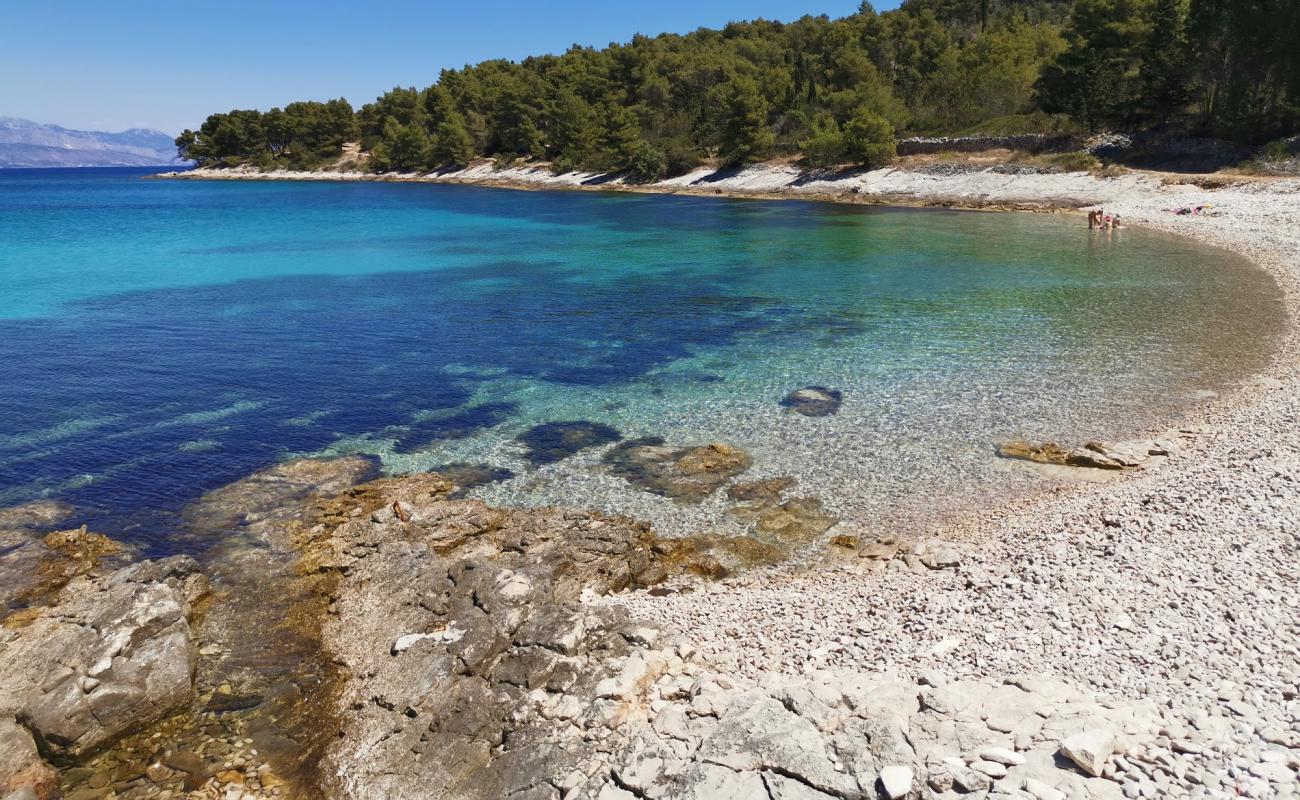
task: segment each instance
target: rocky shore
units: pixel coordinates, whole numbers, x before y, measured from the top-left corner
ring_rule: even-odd
[[[378,479],[365,459],[285,463],[210,494],[187,510],[183,532],[204,557],[143,561],[110,539],[59,525],[72,510],[46,502],[0,512],[0,799],[346,797],[625,800],[636,798],[1060,798],[1300,796],[1300,359],[1300,338],[1293,323],[1271,369],[1156,442],[1056,448],[1021,442],[1007,452],[1043,468],[1123,473],[1105,484],[1079,483],[963,521],[937,540],[865,532],[837,537],[817,564],[785,564],[758,539],[660,541],[646,522],[571,509],[503,510],[460,497],[455,480],[434,474]],[[1246,253],[1278,280],[1294,322],[1300,295],[1300,182],[1247,182],[1210,188],[1165,177],[883,171],[814,177],[775,166],[663,184],[651,190],[1045,209],[1103,203],[1130,224],[1150,225]],[[819,511],[794,503],[789,482],[745,480],[746,455],[721,443],[668,444],[573,427],[539,432],[527,443],[541,460],[567,447],[600,448],[609,470],[644,489],[683,501],[722,492],[774,530],[826,531]],[[787,399],[791,414],[835,413],[834,388],[810,386]],[[429,179],[533,185],[534,176],[481,169]],[[1169,210],[1210,202],[1213,215],[1178,215]],[[593,177],[558,177],[559,185],[597,185]]]

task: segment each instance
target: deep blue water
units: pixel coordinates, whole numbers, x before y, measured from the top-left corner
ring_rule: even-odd
[[[1262,363],[1276,290],[1240,260],[1169,237],[1129,230],[1103,239],[1069,219],[638,195],[512,191],[430,185],[144,181],[145,170],[0,170],[0,506],[42,497],[66,499],[96,528],[164,551],[176,511],[203,492],[293,454],[372,452],[397,471],[470,457],[527,473],[512,439],[528,425],[560,418],[606,421],[633,435],[662,432],[713,438],[730,432],[782,471],[799,470],[793,436],[813,454],[844,437],[970,440],[985,448],[989,438],[1016,432],[1053,433],[1089,417],[1101,432],[1137,424],[1182,400],[1181,390],[1218,385]],[[820,428],[790,429],[776,404],[785,391],[812,382],[846,388],[845,413]],[[520,501],[555,499],[618,506],[617,496],[583,497],[581,479],[497,487]]]

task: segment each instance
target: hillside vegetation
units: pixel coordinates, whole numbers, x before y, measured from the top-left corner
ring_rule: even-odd
[[[398,87],[356,110],[345,100],[292,103],[269,111],[239,110],[211,115],[197,131],[186,130],[176,141],[180,153],[202,165],[310,168],[337,159],[345,142],[360,141],[374,171],[417,171],[467,163],[477,157],[547,160],[555,170],[617,171],[647,181],[687,171],[705,161],[736,165],[802,153],[808,165],[887,163],[900,133],[943,134],[992,128],[1005,133],[1077,131],[1164,125],[1257,145],[1293,132],[1300,126],[1300,4],[1294,0],[907,0],[900,10],[877,14],[865,1],[858,13],[841,19],[808,16],[791,23],[756,20],[681,35],[637,36],[631,42],[512,61],[494,60],[443,72],[428,88]]]

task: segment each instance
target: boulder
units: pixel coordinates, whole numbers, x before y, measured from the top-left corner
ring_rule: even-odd
[[[59,784],[57,773],[41,759],[30,732],[11,718],[0,718],[0,797],[7,798],[26,791],[28,797],[44,800],[58,796]]]
[[[792,391],[781,402],[782,406],[795,413],[811,417],[819,417],[833,415],[837,413],[843,403],[843,395],[841,391],[821,386],[808,386]]]
[[[50,606],[18,630],[16,636],[0,645],[0,659],[8,665],[0,681],[0,718],[13,715],[31,732],[42,753],[58,761],[75,761],[109,745],[121,737],[187,706],[192,699],[196,654],[190,628],[191,601],[206,592],[206,582],[191,558],[175,557],[163,561],[138,563],[104,576],[80,576],[69,583]]]
[[[612,473],[649,492],[689,502],[700,502],[730,480],[748,469],[753,460],[742,450],[729,444],[717,443],[699,447],[680,447],[667,445],[661,437],[643,437],[619,444],[606,453],[603,459]]]

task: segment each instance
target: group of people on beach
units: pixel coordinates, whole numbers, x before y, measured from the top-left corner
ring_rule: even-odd
[[[1120,227],[1119,214],[1113,214],[1105,213],[1103,209],[1097,209],[1089,212],[1088,216],[1089,224],[1089,229],[1111,229]]]

